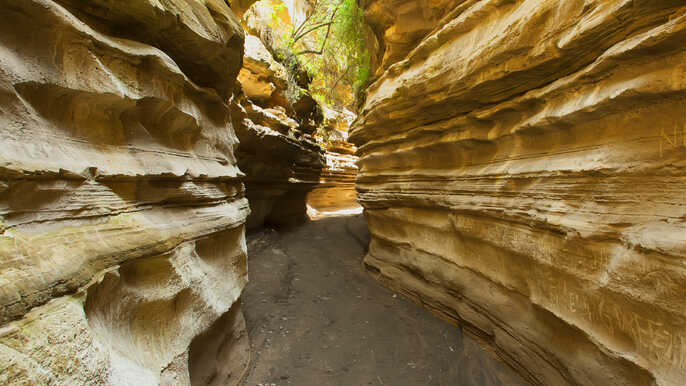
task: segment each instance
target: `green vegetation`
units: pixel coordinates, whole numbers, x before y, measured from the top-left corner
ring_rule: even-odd
[[[302,22],[292,25],[289,19],[283,15],[287,10],[284,4],[278,1],[264,0],[255,5],[271,8],[272,22],[270,26],[276,32],[273,47],[276,51],[277,60],[281,61],[292,73],[297,73],[304,69],[311,80],[309,87],[311,95],[325,105],[349,108],[355,104],[355,96],[366,86],[370,76],[370,58],[367,31],[362,10],[358,6],[356,0],[316,0]]]

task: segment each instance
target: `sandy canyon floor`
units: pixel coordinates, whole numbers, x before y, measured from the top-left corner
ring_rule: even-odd
[[[382,287],[364,272],[361,264],[369,237],[363,215],[322,218],[288,231],[265,230],[248,236],[250,282],[243,295],[244,310],[252,346],[252,361],[244,381],[245,385],[519,385],[523,381],[489,349],[457,328],[440,320],[425,310]]]

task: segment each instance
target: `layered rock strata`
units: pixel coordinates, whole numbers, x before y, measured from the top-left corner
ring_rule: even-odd
[[[537,384],[643,384],[676,385],[686,383],[686,199],[682,192],[686,175],[686,132],[684,126],[686,9],[681,1],[458,1],[402,59],[387,67],[367,91],[368,97],[351,136],[361,158],[357,185],[373,237],[365,265],[379,280],[486,340],[530,381]],[[368,6],[386,7],[387,0],[380,0]]]
[[[357,193],[355,189],[355,179],[358,169],[356,164],[358,159],[355,155],[356,147],[347,141],[350,125],[355,119],[355,114],[345,109],[335,110],[325,106],[324,111],[325,122],[323,129],[317,133],[322,136],[317,138],[320,142],[325,143],[326,152],[324,156],[325,164],[320,177],[319,183],[308,195],[308,209],[312,217],[327,215],[333,212],[361,212],[361,207],[357,202]]]
[[[288,86],[286,70],[282,65],[274,60],[271,54],[264,45],[259,38],[253,35],[247,35],[245,42],[245,53],[243,66],[239,73],[239,81],[246,96],[253,102],[262,106],[269,107],[279,106],[283,107],[289,104],[285,92]]]
[[[326,142],[325,164],[320,177],[319,184],[308,194],[308,209],[312,217],[327,215],[333,212],[340,212],[361,211],[361,207],[357,202],[357,193],[355,189],[355,180],[358,168],[356,164],[358,159],[355,155],[356,147],[347,141],[350,125],[356,116],[347,110],[337,111],[325,108],[326,127],[319,133],[328,134],[326,139],[319,138],[320,142]]]
[[[236,384],[248,361],[247,340],[238,298],[247,280],[244,223],[249,210],[234,152],[237,142],[226,102],[241,64],[243,31],[223,0],[120,1],[92,0],[25,0],[0,3],[0,189],[0,384],[137,384]]]
[[[280,109],[270,108],[265,109],[255,105],[242,94],[237,94],[233,104],[236,131],[240,139],[240,144],[237,150],[240,168],[246,173],[245,182],[251,211],[248,221],[248,228],[258,228],[265,225],[277,227],[291,226],[307,221],[306,201],[308,192],[318,184],[320,175],[324,166],[324,150],[309,136],[303,135],[297,131],[298,125]]]
[[[252,213],[248,220],[248,228],[258,228],[266,225],[279,227],[299,224],[308,218],[308,206],[316,211],[331,211],[358,207],[354,182],[357,169],[353,146],[345,140],[348,136],[341,128],[348,128],[351,114],[346,115],[329,111],[324,122],[324,113],[317,121],[313,117],[315,110],[322,109],[313,101],[304,103],[306,93],[290,80],[286,69],[274,60],[271,54],[258,37],[247,35],[244,64],[239,75],[241,89],[233,99],[235,125],[240,142],[237,152],[240,167],[247,175],[245,180]],[[314,132],[315,125],[320,125],[332,133],[327,144]]]
[[[308,194],[307,201],[308,207],[317,212],[333,212],[349,210],[353,210],[360,207],[357,201],[357,193],[355,189],[355,180],[357,173],[357,157],[349,153],[336,152],[329,150],[324,155],[325,161],[325,165],[320,176],[319,184]],[[343,152],[345,143],[340,143],[336,149]]]
[[[458,5],[464,3],[470,3],[470,1],[457,0],[360,0],[359,4],[365,10],[365,17],[375,37],[370,43],[374,46],[378,44],[378,51],[373,53],[372,63],[377,69],[378,76],[392,64],[402,59],[430,32],[438,25],[441,25],[441,19]]]

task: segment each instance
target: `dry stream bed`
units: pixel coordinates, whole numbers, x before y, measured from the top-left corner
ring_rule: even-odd
[[[365,273],[361,265],[369,235],[362,215],[323,218],[285,232],[266,230],[248,236],[250,282],[243,295],[243,307],[251,341],[252,361],[244,385],[522,385],[523,381],[482,344],[418,306],[385,289]]]

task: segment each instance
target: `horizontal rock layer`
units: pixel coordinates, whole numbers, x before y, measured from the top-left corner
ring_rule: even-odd
[[[406,58],[388,67],[367,91],[368,97],[350,139],[359,146],[358,197],[366,209],[373,238],[365,264],[380,280],[491,343],[503,357],[534,384],[683,384],[686,380],[686,206],[682,185],[686,179],[686,129],[680,117],[684,116],[686,12],[682,1],[526,1],[472,0],[457,3],[413,48]]]
[[[239,73],[239,80],[246,96],[252,101],[265,107],[283,106],[287,106],[288,102],[285,92],[288,86],[287,73],[285,68],[279,63],[274,60],[271,54],[263,44],[259,38],[253,35],[246,35],[245,48],[245,53],[243,66]]]
[[[241,85],[232,102],[234,123],[240,142],[237,152],[240,169],[247,174],[245,180],[251,212],[248,222],[249,229],[264,226],[290,226],[307,220],[308,205],[318,212],[357,206],[354,180],[357,169],[355,165],[354,147],[344,140],[348,135],[340,130],[350,118],[327,108],[316,123],[312,116],[322,114],[321,107],[311,100],[313,106],[305,107],[306,92],[290,80],[285,68],[274,60],[271,54],[257,37],[248,34],[246,39],[245,60],[238,79]],[[326,151],[322,139],[312,135],[315,124],[326,125],[332,133],[329,144],[332,151]],[[287,96],[298,88],[299,98],[294,100]]]
[[[459,4],[470,2],[462,0],[360,0],[359,4],[365,10],[365,17],[375,36],[376,43],[372,40],[371,44],[379,43],[378,52],[372,53],[372,63],[378,75],[382,74],[389,66],[401,60],[430,32],[437,26],[443,17]]]
[[[258,228],[265,225],[278,226],[288,226],[297,224],[306,220],[306,195],[318,182],[324,163],[324,150],[308,135],[303,135],[298,131],[299,125],[284,113],[284,109],[277,108],[261,108],[248,99],[243,92],[239,92],[232,102],[234,125],[241,144],[237,148],[240,169],[246,173],[245,182],[251,211],[248,221],[248,228]]]
[[[27,0],[0,4],[0,214],[0,384],[235,384],[247,363],[247,340],[237,300],[248,278],[243,225],[249,210],[233,150],[237,143],[226,99],[241,65],[243,32],[224,1],[155,1]]]
[[[327,151],[324,156],[326,164],[321,174],[319,184],[308,194],[307,199],[308,209],[316,211],[315,214],[323,212],[333,212],[361,208],[357,202],[357,193],[355,189],[355,178],[357,174],[357,157],[350,154],[345,154]],[[336,144],[335,141],[332,147],[337,148],[343,148],[343,143]]]

